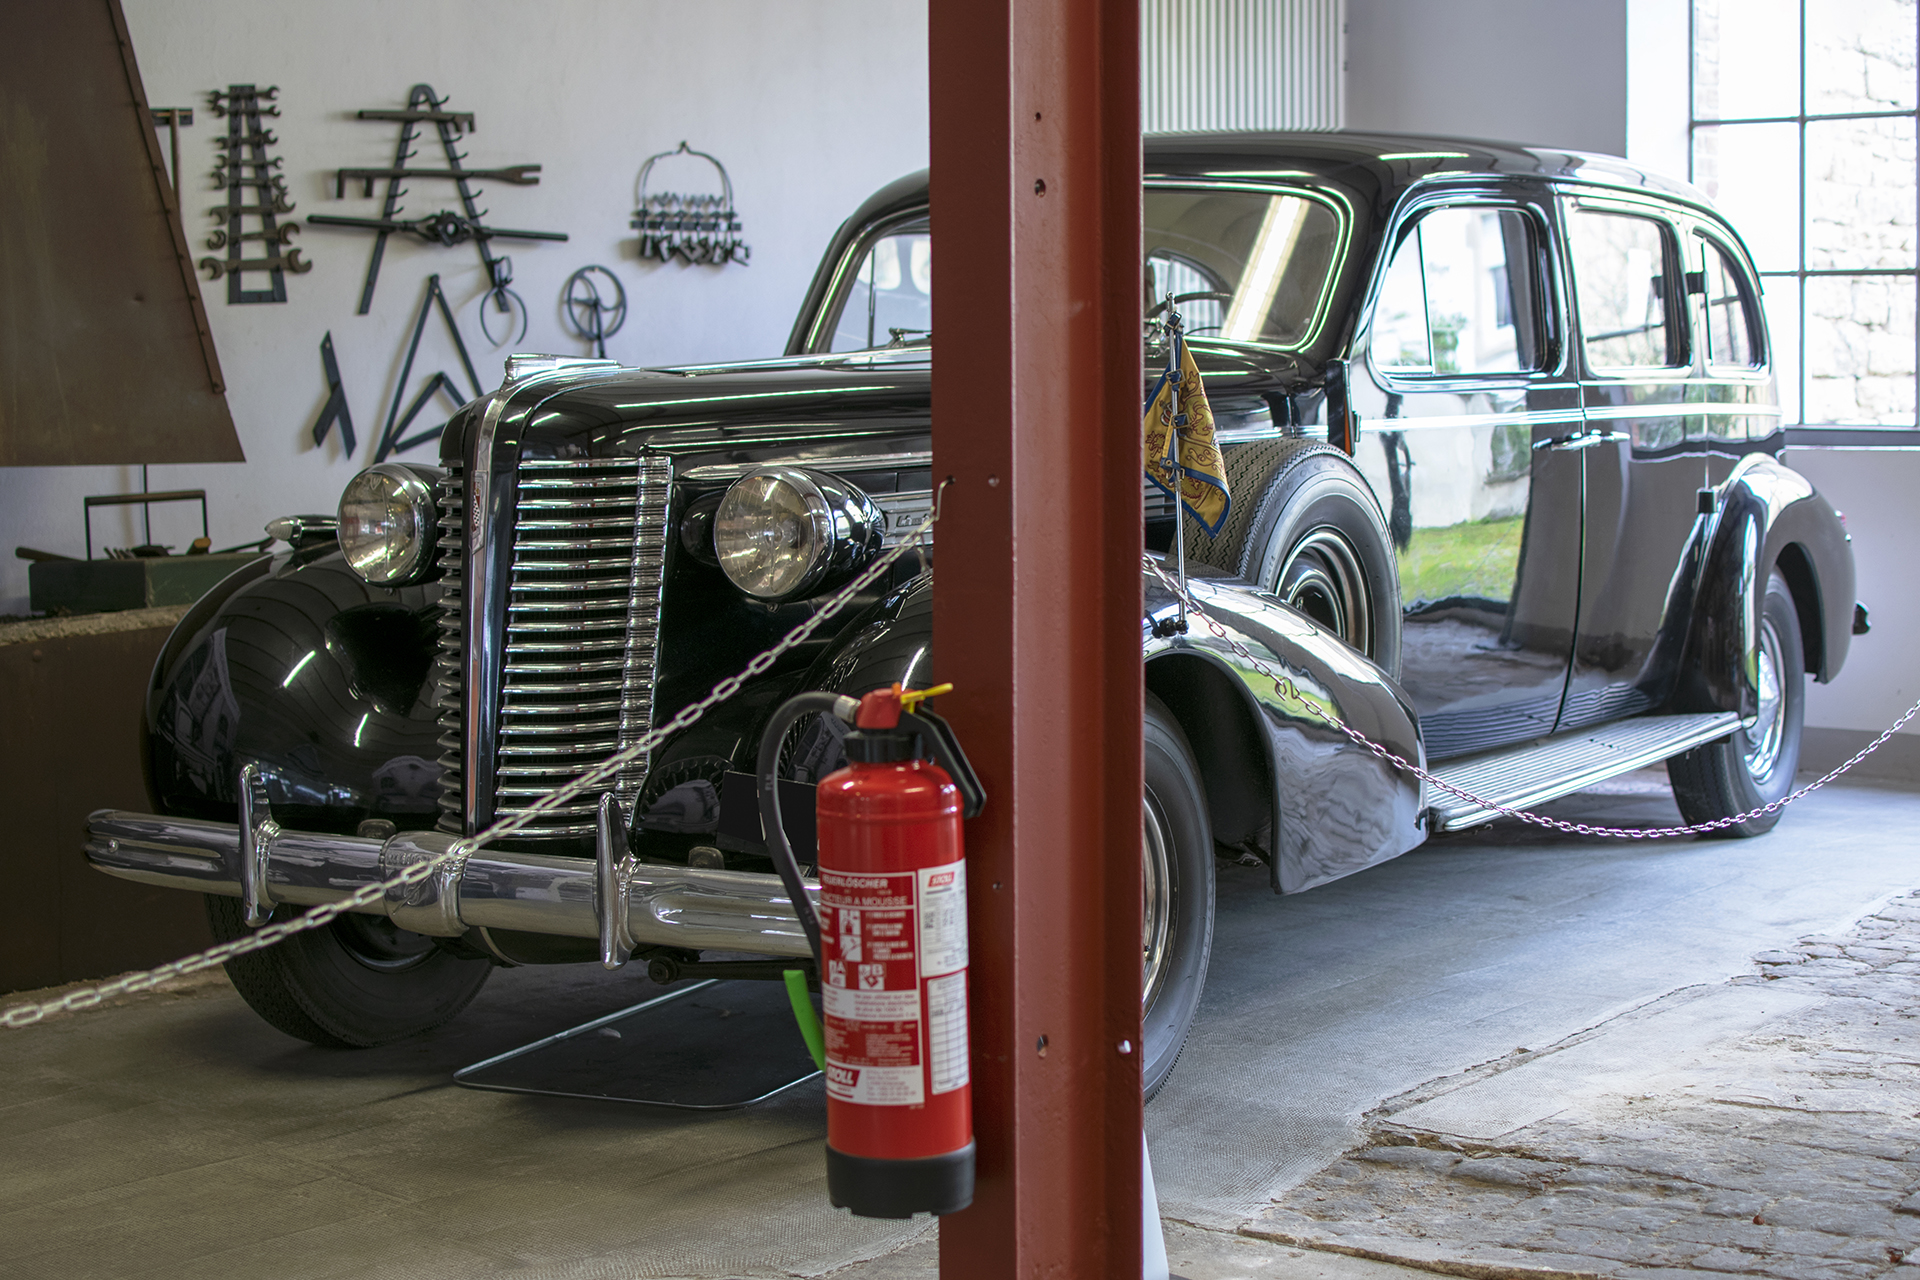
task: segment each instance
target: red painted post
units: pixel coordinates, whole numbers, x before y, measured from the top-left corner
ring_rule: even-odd
[[[941,1272],[950,1277],[1139,1276],[1140,1232],[1141,462],[1142,369],[1138,6],[1135,0],[930,0],[932,218],[941,258],[935,302],[934,476],[953,476],[938,534],[934,627],[937,677],[958,687],[942,704],[985,782],[990,804],[967,831],[972,933],[973,1082],[979,1178],[974,1207],[941,1222]]]

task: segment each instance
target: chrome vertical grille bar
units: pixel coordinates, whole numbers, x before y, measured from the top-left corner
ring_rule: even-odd
[[[459,835],[464,832],[463,746],[464,702],[462,675],[464,548],[463,471],[458,463],[450,465],[437,490],[439,582],[442,592],[437,651],[433,671],[441,766],[438,829]]]

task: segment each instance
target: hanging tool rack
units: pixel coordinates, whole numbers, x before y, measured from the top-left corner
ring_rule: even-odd
[[[521,336],[526,330],[526,306],[509,286],[513,278],[510,257],[493,253],[492,239],[567,241],[566,233],[506,229],[487,226],[472,181],[481,179],[536,186],[541,165],[525,164],[478,170],[464,169],[460,140],[475,129],[473,113],[445,110],[448,99],[438,96],[428,84],[413,85],[406,109],[363,109],[356,114],[362,120],[400,124],[400,132],[393,163],[389,168],[342,168],[335,172],[335,197],[343,197],[348,184],[356,182],[370,199],[377,181],[387,182],[382,207],[377,219],[312,214],[306,223],[375,231],[375,239],[358,310],[363,315],[369,312],[388,235],[404,231],[446,248],[472,240],[476,245],[487,276],[489,299],[501,314],[510,315],[517,305],[521,314]],[[408,193],[402,182],[413,179],[453,181],[464,212],[446,210],[413,220],[400,219],[402,197]],[[430,125],[436,130],[444,156],[445,168],[410,168],[420,125]]]
[[[210,272],[212,281],[227,278],[229,304],[286,302],[285,273],[303,274],[312,268],[288,242],[299,231],[298,223],[279,224],[277,216],[294,211],[282,173],[283,159],[267,153],[278,140],[262,121],[279,115],[277,85],[259,89],[248,83],[209,93],[212,113],[227,118],[227,134],[214,140],[219,150],[213,175],[217,187],[226,189],[227,203],[207,211],[221,223],[205,242],[210,250],[226,249],[225,258],[203,257],[199,265]],[[267,273],[271,284],[265,288],[244,288],[242,273]],[[249,242],[261,245],[261,252],[252,258],[244,255]]]
[[[730,179],[723,165],[710,154],[692,149],[683,140],[675,150],[655,154],[644,163],[637,181],[637,210],[629,225],[640,232],[640,257],[668,261],[677,256],[690,263],[718,265],[734,262],[747,265],[751,249],[741,238],[742,225],[736,213]],[[649,192],[648,183],[655,163],[683,154],[710,162],[719,177],[720,193]]]

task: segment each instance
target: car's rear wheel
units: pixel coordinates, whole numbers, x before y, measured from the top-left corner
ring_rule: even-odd
[[[1798,765],[1803,724],[1805,692],[1804,650],[1796,606],[1784,577],[1777,570],[1770,575],[1761,603],[1755,660],[1756,715],[1731,736],[1669,760],[1667,767],[1677,804],[1688,824],[1708,822],[1749,812],[1785,797],[1792,789]],[[1773,828],[1781,814],[1776,810],[1721,829],[1713,834],[1731,838],[1758,836]]]
[[[226,961],[224,967],[237,992],[266,1022],[288,1035],[326,1047],[369,1047],[405,1038],[445,1024],[467,1006],[490,975],[492,962],[455,954],[423,935],[398,928],[383,918],[348,913],[319,928],[296,934],[270,947]],[[212,932],[222,942],[250,935],[240,901],[234,898],[209,895],[206,900]],[[274,912],[276,921],[296,914],[283,906]]]
[[[1211,832],[1199,771],[1178,723],[1159,700],[1148,693],[1144,726],[1143,891],[1142,1083],[1144,1096],[1150,1100],[1167,1080],[1188,1040],[1206,977],[1214,923],[1214,874]]]

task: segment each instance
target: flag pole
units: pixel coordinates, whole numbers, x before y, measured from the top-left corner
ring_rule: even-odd
[[[1187,582],[1186,573],[1182,481],[1184,476],[1177,444],[1181,411],[1180,360],[1179,345],[1183,331],[1183,322],[1174,307],[1174,295],[1170,291],[1166,300],[1168,336],[1168,356],[1174,426],[1171,442],[1174,447],[1174,462],[1172,474],[1174,480],[1173,513],[1175,524],[1175,552],[1179,597],[1177,601],[1177,630],[1182,634],[1188,630],[1186,611]]]

